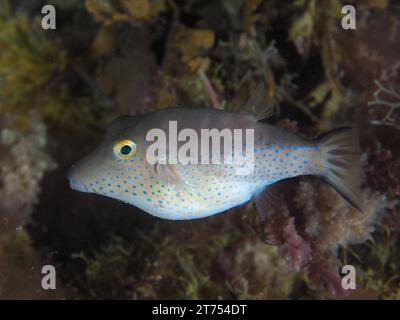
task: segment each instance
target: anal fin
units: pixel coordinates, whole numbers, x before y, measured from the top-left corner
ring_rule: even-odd
[[[259,221],[254,224],[250,224],[250,226],[255,233],[261,238],[261,240],[270,245],[277,245],[281,244],[271,232],[266,228],[267,224],[272,223],[268,219],[268,214],[274,210],[275,210],[274,204],[278,201],[277,187],[274,184],[273,186],[269,186],[259,191],[254,194],[253,198],[259,217]]]

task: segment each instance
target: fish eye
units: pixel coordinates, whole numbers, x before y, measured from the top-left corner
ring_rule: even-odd
[[[125,146],[121,147],[120,152],[122,155],[129,155],[132,151],[132,149],[130,145],[123,145]]]
[[[133,141],[125,139],[119,141],[115,143],[113,150],[114,153],[117,157],[118,158],[122,160],[127,160],[131,159],[135,156],[137,149],[136,145]]]

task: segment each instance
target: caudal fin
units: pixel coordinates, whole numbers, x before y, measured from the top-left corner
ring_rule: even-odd
[[[342,127],[333,130],[321,136],[318,142],[322,152],[322,158],[324,165],[324,170],[323,174],[328,183],[350,203],[359,210],[362,211],[361,184],[361,179],[360,150],[357,133],[352,127]]]

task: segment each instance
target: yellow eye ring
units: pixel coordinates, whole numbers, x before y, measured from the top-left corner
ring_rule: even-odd
[[[116,157],[122,160],[129,160],[133,158],[136,154],[137,150],[137,146],[136,145],[133,141],[127,139],[121,140],[114,144],[113,151]]]

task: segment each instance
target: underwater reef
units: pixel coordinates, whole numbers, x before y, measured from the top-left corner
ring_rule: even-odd
[[[40,1],[0,0],[0,298],[53,299],[400,299],[400,54],[400,4],[393,0],[326,0],[323,6],[316,0],[279,1],[275,0],[54,0]],[[264,105],[274,107],[275,113],[269,122],[309,140],[334,127],[350,125],[357,129],[361,143],[363,178],[363,213],[352,207],[320,178],[306,176],[277,183],[265,221],[260,221],[254,204],[250,203],[208,218],[189,221],[172,221],[157,219],[123,202],[70,190],[66,175],[68,168],[101,141],[108,123],[120,114],[138,115],[171,106],[212,108],[237,112],[243,111],[244,102],[262,81],[267,89]],[[41,267],[48,263],[57,268],[57,290],[41,290]],[[357,290],[342,290],[340,267],[353,264],[357,272]],[[341,29],[342,6],[350,3],[357,9],[357,29]],[[41,8],[47,4],[54,5],[57,13],[56,30],[43,30]]]

